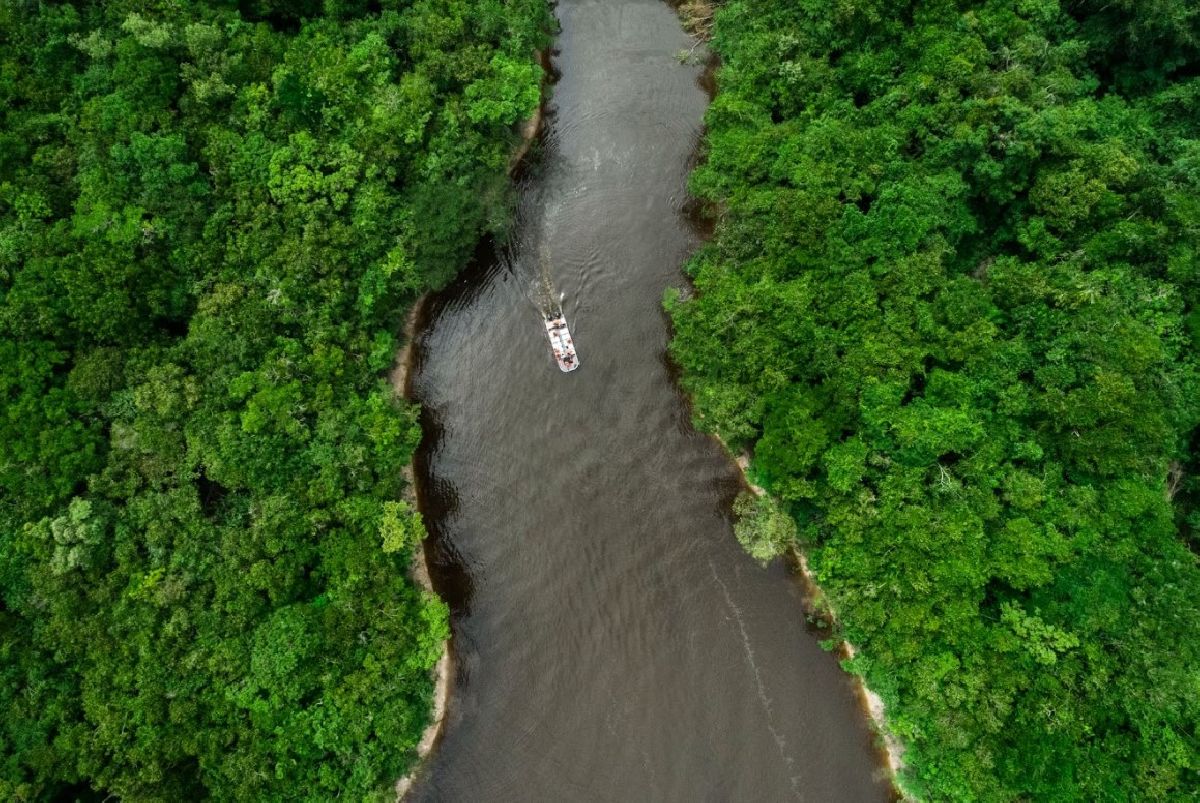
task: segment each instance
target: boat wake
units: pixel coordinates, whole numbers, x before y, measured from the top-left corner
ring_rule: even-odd
[[[542,226],[528,225],[531,212],[528,198],[524,198],[514,211],[515,224],[513,230],[519,237],[506,243],[502,252],[497,254],[499,260],[519,283],[523,295],[538,315],[546,331],[555,361],[562,372],[570,372],[579,367],[579,359],[567,321],[563,306],[566,293],[556,292],[552,277],[550,254],[544,244]],[[529,257],[536,253],[536,262]]]

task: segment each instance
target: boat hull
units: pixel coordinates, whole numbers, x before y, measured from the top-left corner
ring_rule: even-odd
[[[579,360],[565,317],[560,314],[544,318],[544,323],[555,360],[561,371],[568,372],[576,370],[579,366]]]

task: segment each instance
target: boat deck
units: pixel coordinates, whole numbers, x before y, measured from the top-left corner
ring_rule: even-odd
[[[579,359],[568,327],[564,316],[561,312],[556,314],[547,315],[544,322],[554,357],[561,371],[566,372],[574,371],[579,365]]]

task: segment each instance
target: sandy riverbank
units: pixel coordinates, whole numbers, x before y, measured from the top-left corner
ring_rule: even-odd
[[[441,736],[449,699],[452,656],[448,640],[432,672],[435,684],[430,721],[416,747],[417,759],[412,770],[395,783],[396,800],[400,801],[409,793],[419,773]],[[404,345],[398,355],[388,379],[395,393],[406,400],[410,398],[410,382],[417,329],[430,294],[426,292],[414,302],[406,317],[403,329]],[[519,126],[520,140],[511,157],[507,169],[511,177],[519,168],[540,133],[543,124],[546,89],[551,73],[548,51],[541,51],[536,54],[543,71],[541,90],[541,101],[531,117]],[[425,553],[423,548],[416,550],[410,570],[413,581],[424,591],[435,594]],[[407,501],[419,508],[416,487],[415,468],[411,462],[404,469]]]
[[[904,746],[889,730],[886,717],[886,708],[883,699],[868,687],[860,676],[855,675],[855,684],[865,707],[882,742],[893,784],[899,791],[898,775],[904,766],[903,758]],[[792,546],[792,557],[810,591],[809,600],[820,599],[822,604],[822,615],[829,619],[831,626],[836,627],[837,613],[817,582],[804,553],[799,547]],[[765,496],[766,490],[749,480],[750,456],[744,452],[734,457],[744,484],[754,495]],[[847,659],[852,659],[859,650],[847,640],[841,640],[841,655]],[[726,444],[717,437],[723,448],[732,455]]]
[[[435,684],[430,721],[422,735],[416,749],[418,758],[413,770],[396,782],[395,789],[397,801],[405,797],[415,782],[418,772],[430,754],[441,735],[449,698],[452,657],[448,641],[444,646],[441,656],[433,669]],[[414,582],[424,590],[430,593],[434,593],[423,548],[416,551],[411,569]]]
[[[397,781],[395,787],[397,801],[402,799],[413,786],[418,771],[440,737],[449,695],[451,667],[451,653],[447,642],[433,670],[435,684],[430,721],[417,744],[417,761],[412,771]],[[411,307],[406,317],[403,332],[405,344],[398,354],[389,379],[395,393],[402,398],[409,398],[409,386],[417,326],[429,297],[428,293],[421,296]],[[423,546],[415,551],[410,569],[412,581],[424,591],[435,594],[428,568]],[[417,502],[415,471],[411,463],[403,469],[406,486],[406,501],[415,506]]]

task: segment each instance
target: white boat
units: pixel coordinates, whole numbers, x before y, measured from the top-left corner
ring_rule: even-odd
[[[569,372],[575,370],[579,365],[579,359],[563,313],[560,311],[556,313],[547,313],[544,322],[555,359],[562,372]]]

